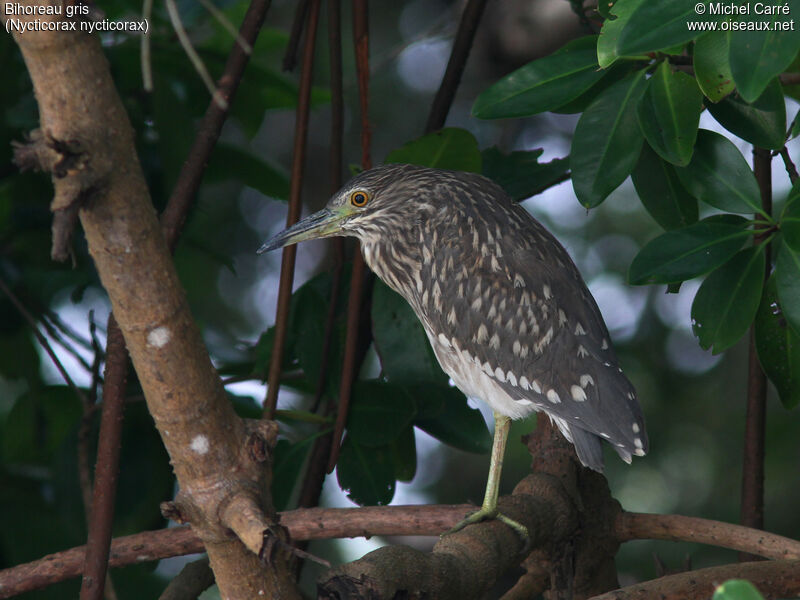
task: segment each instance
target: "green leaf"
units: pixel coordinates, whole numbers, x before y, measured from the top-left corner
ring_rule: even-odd
[[[481,172],[481,156],[476,139],[468,130],[457,128],[445,128],[439,131],[422,136],[389,153],[385,160],[386,163],[403,163],[414,164],[433,168],[477,172]]]
[[[646,209],[659,225],[668,230],[681,228],[696,222],[698,218],[698,204],[696,199],[691,196],[680,181],[673,166],[658,156],[646,143],[643,147],[638,163],[632,173],[632,180],[638,195]]]
[[[649,80],[647,87],[638,106],[638,117],[642,132],[650,145],[662,158],[676,165],[684,166],[688,164],[692,156],[695,141],[697,136],[699,120],[702,109],[702,95],[693,77],[678,71],[673,71],[668,62],[663,61]]]
[[[379,381],[359,381],[354,384],[347,423],[348,434],[359,444],[370,447],[383,446],[394,442],[403,431],[409,427],[416,413],[415,398],[402,387]]]
[[[220,143],[215,148],[206,172],[206,183],[213,183],[225,181],[236,180],[258,191],[264,195],[284,200],[288,199],[289,189],[289,180],[285,173],[253,154],[231,145]]]
[[[391,382],[401,384],[428,382],[446,382],[446,377],[442,371],[433,353],[421,323],[407,302],[398,294],[381,281],[376,281],[374,285],[372,307],[372,332],[376,350],[381,360],[382,374]]]
[[[72,390],[66,386],[48,386],[41,389],[27,391],[18,398],[5,420],[0,441],[0,449],[4,461],[10,463],[47,463],[52,460],[64,440],[77,425],[81,418],[82,410],[80,401]]]
[[[367,448],[359,444],[348,434],[343,441],[337,467],[337,479],[341,488],[352,501],[360,505],[385,505],[391,502],[395,492],[396,482],[393,466],[394,462],[391,447],[387,446]]]
[[[727,32],[719,31],[712,31],[700,36],[695,42],[693,56],[693,64],[698,85],[704,94],[713,102],[718,102],[732,92],[735,88],[729,60],[729,38]]]
[[[800,135],[800,109],[795,115],[793,120],[792,125],[790,130],[789,139],[793,139]]]
[[[570,162],[574,190],[579,201],[588,208],[597,206],[626,179],[633,169],[638,159],[643,140],[643,136],[636,117],[635,110],[646,86],[643,70],[620,81],[603,92],[587,109],[578,121],[572,143]]]
[[[317,439],[330,431],[326,430],[294,443],[290,443],[288,440],[282,439],[278,440],[273,455],[273,475],[271,489],[272,499],[276,510],[283,510],[287,508],[298,479],[303,472],[302,468],[308,455]]]
[[[394,462],[394,470],[397,481],[409,482],[412,481],[416,473],[417,467],[417,455],[414,428],[413,425],[405,428],[391,445]]]
[[[790,19],[800,13],[800,0],[790,0],[775,6],[787,6],[789,14],[756,14],[741,17],[737,24],[741,29],[730,32],[730,66],[737,89],[746,102],[753,102],[760,97],[771,80],[788,68],[800,49],[800,36],[793,31],[773,30],[789,24]],[[763,21],[769,23],[769,30],[762,28]]]
[[[718,586],[715,590],[712,600],[765,600],[761,594],[753,584],[746,580],[736,579],[731,579]]]
[[[546,163],[539,163],[538,159],[543,152],[542,148],[529,151],[516,151],[509,154],[504,154],[495,146],[482,151],[483,174],[502,186],[513,200],[518,201],[528,198],[550,187],[563,178],[569,171],[569,158],[555,159]]]
[[[701,128],[698,135],[692,160],[688,166],[676,169],[677,174],[688,191],[695,197],[720,210],[736,213],[747,213],[762,212],[759,188],[754,175],[743,156],[732,142],[722,135]]]
[[[602,68],[608,67],[620,57],[641,55],[650,52],[667,49],[683,44],[697,37],[701,33],[690,30],[686,22],[698,20],[695,10],[696,1],[688,0],[672,0],[668,2],[653,2],[649,0],[619,0],[610,11],[617,18],[613,20],[606,20],[603,24],[598,44],[598,60]],[[706,19],[713,18],[706,15]]]
[[[718,104],[710,104],[708,109],[715,119],[729,131],[739,137],[757,146],[775,150],[779,150],[784,146],[786,127],[786,115],[784,94],[778,80],[774,79],[767,87],[764,92],[755,102],[748,104],[737,94],[731,95]]]
[[[432,401],[437,402],[443,400],[442,404],[436,404],[434,409],[425,412],[426,418],[417,417],[414,422],[417,427],[450,446],[469,452],[485,454],[491,449],[492,439],[480,411],[469,407],[463,394],[457,388],[444,386],[426,388],[426,393],[438,396]],[[418,400],[422,404],[426,403],[426,399],[422,397]]]
[[[776,279],[774,275],[767,281],[754,325],[755,344],[761,366],[765,373],[775,386],[781,401],[786,409],[791,409],[800,405],[800,336],[789,327],[777,296]]]
[[[748,330],[756,314],[762,294],[765,270],[764,245],[760,244],[740,251],[726,263],[712,272],[701,285],[695,297],[691,310],[693,330],[702,348],[707,349],[713,347],[713,353],[718,354],[736,343]]]
[[[628,278],[631,285],[641,285],[651,283],[676,283],[707,273],[726,262],[740,249],[744,242],[752,233],[748,228],[750,221],[735,215],[716,215],[704,219],[688,227],[667,232],[652,240],[644,246],[631,263]]]
[[[775,267],[775,273],[778,297],[785,317],[796,334],[800,335],[800,251],[794,250],[785,243],[781,243]]]
[[[604,72],[598,69],[596,54],[597,36],[586,36],[570,42],[551,55],[535,60],[520,68],[498,81],[478,96],[472,108],[473,116],[483,119],[507,118],[527,116],[558,108],[577,97],[604,76]]]
[[[793,251],[800,251],[800,179],[795,181],[788,197],[785,208],[781,217],[779,225],[783,235],[783,240]]]

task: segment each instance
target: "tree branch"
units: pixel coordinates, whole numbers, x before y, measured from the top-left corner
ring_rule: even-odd
[[[384,536],[433,536],[447,530],[460,521],[467,512],[476,509],[471,505],[394,506],[351,508],[313,508],[288,511],[279,514],[279,522],[287,529],[292,540],[305,540]],[[731,524],[677,515],[654,515],[622,512],[613,522],[615,543],[639,539],[655,539],[702,543],[760,554],[768,558],[800,558],[800,542],[776,535]],[[109,555],[110,567],[117,567],[203,551],[203,544],[189,526],[145,532],[113,539]],[[80,575],[86,547],[81,546],[43,557],[37,560],[0,571],[0,599],[47,586]],[[523,512],[536,511],[535,504],[528,505],[529,496],[519,493],[517,499]],[[476,527],[494,526],[487,522]],[[551,501],[558,497],[550,494]]]
[[[755,585],[767,600],[781,598],[796,597],[800,592],[800,561],[794,560],[766,562],[762,561],[727,565],[696,570],[663,577],[609,592],[591,600],[651,600],[655,598],[662,600],[706,600],[712,596],[716,585],[728,579],[747,579]]]
[[[252,550],[261,551],[263,538],[255,549],[252,528],[267,522],[272,509],[262,492],[269,482],[270,470],[249,450],[256,438],[266,450],[274,440],[274,428],[248,426],[234,413],[195,325],[154,212],[134,148],[134,134],[115,88],[98,37],[70,31],[25,31],[25,35],[15,34],[33,83],[40,111],[41,139],[46,141],[46,152],[33,154],[52,173],[55,195],[53,211],[75,211],[80,217],[89,249],[120,326],[152,414],[172,461],[181,488],[175,506],[203,540],[223,594],[230,598],[251,598],[264,594],[290,598],[298,596],[281,556],[271,569],[263,569],[257,557],[238,540],[250,544]],[[223,509],[234,498],[249,505],[252,514],[260,516],[245,523],[229,518]],[[36,19],[59,21],[60,15],[36,15]]]
[[[679,515],[665,515],[621,512],[617,518],[615,526],[616,533],[620,542],[642,539],[652,539],[701,543],[748,553],[775,560],[784,559],[800,559],[800,542],[786,537],[738,525],[710,520]]]
[[[482,598],[491,585],[506,571],[520,562],[526,551],[518,534],[499,521],[489,521],[443,536],[429,554],[404,546],[386,546],[370,553],[358,560],[341,566],[328,573],[318,584],[318,598],[364,598],[429,597],[441,600]],[[529,546],[534,549],[555,546],[572,536],[578,525],[577,512],[561,484],[553,476],[535,473],[520,482],[511,496],[500,499],[500,511],[524,525],[529,533]]]
[[[479,22],[485,8],[486,0],[469,0],[463,12],[460,24],[456,34],[449,60],[439,88],[432,104],[425,130],[428,133],[441,129],[445,123],[468,58]]]
[[[287,228],[295,223],[300,219],[302,185],[306,155],[306,150],[316,35],[320,9],[320,0],[311,0],[308,19],[296,116],[291,174],[289,206],[286,223]],[[264,405],[264,416],[270,419],[274,418],[280,385],[281,369],[288,328],[290,302],[294,275],[297,245],[283,247],[275,325],[275,334],[268,374],[267,393]]]

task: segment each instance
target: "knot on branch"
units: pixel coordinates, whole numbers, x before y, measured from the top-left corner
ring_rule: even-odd
[[[271,460],[272,456],[272,451],[276,445],[279,429],[278,424],[274,421],[245,419],[244,422],[248,433],[244,448],[245,454],[248,460],[258,463],[263,463]]]
[[[96,160],[94,165],[90,165],[90,155],[85,146],[79,139],[58,139],[39,128],[30,133],[24,142],[13,142],[14,162],[22,171],[33,170],[51,173],[55,191],[51,207],[53,214],[52,234],[53,238],[51,253],[53,260],[62,261],[71,255],[71,245],[72,233],[76,225],[80,206],[99,189],[101,189],[107,180],[110,164],[108,160]]]

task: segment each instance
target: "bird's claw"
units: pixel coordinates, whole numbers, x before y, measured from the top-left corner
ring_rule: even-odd
[[[495,519],[503,523],[513,529],[524,543],[523,552],[526,553],[530,546],[530,537],[527,528],[519,522],[512,519],[501,513],[496,508],[492,509],[483,507],[481,509],[469,514],[452,528],[443,533],[440,537],[454,533],[469,525],[481,522],[487,520]]]

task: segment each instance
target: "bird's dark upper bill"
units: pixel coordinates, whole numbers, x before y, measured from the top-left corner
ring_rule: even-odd
[[[338,221],[335,214],[326,208],[309,216],[283,231],[265,243],[256,252],[260,254],[303,241],[329,236],[338,230]]]

